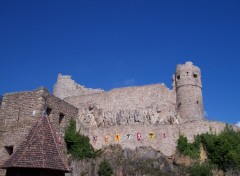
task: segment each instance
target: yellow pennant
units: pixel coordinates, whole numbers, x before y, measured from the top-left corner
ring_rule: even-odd
[[[122,139],[121,138],[120,134],[116,134],[115,140],[118,142]]]

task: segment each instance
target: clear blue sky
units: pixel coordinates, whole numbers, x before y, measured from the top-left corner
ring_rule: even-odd
[[[69,74],[79,83],[92,88],[101,88],[108,90],[117,87],[136,85],[142,85],[162,82],[171,88],[171,78],[177,64],[191,61],[202,69],[204,106],[210,120],[215,120],[233,123],[240,121],[240,0],[234,0],[178,0],[174,1],[168,0],[88,0],[67,1],[21,0],[0,0],[0,94],[17,91],[32,90],[44,85],[51,93],[58,73]]]

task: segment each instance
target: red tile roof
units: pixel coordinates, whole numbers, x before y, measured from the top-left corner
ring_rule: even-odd
[[[47,116],[41,116],[37,121],[34,126],[30,129],[29,133],[16,150],[10,157],[10,158],[1,164],[0,167],[4,169],[16,167],[19,168],[40,168],[58,170],[66,172],[70,172],[69,167],[65,164],[64,160],[61,155],[60,149],[56,140],[55,133],[53,129]]]

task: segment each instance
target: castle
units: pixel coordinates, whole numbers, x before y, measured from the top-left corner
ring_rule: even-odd
[[[201,72],[199,68],[190,62],[177,65],[176,71],[172,78],[172,89],[167,88],[164,84],[157,84],[113,89],[107,92],[100,89],[94,89],[86,88],[78,84],[68,76],[59,74],[54,89],[53,96],[43,87],[33,91],[12,93],[5,94],[1,102],[0,117],[0,163],[8,158],[14,152],[26,135],[36,120],[43,112],[47,114],[54,129],[56,138],[63,153],[66,157],[66,146],[63,139],[66,126],[71,118],[76,118],[78,131],[83,134],[89,136],[90,141],[94,148],[99,149],[107,145],[114,144],[119,144],[124,148],[128,148],[133,149],[137,146],[150,146],[168,156],[174,155],[176,148],[176,142],[180,134],[184,134],[191,142],[195,135],[210,131],[218,133],[224,129],[225,124],[218,122],[212,122],[205,120],[204,114],[202,93]],[[2,169],[0,175],[5,175]]]

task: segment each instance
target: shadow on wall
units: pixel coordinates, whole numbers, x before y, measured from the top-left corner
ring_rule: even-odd
[[[4,96],[0,95],[0,108],[1,106],[3,97]]]

